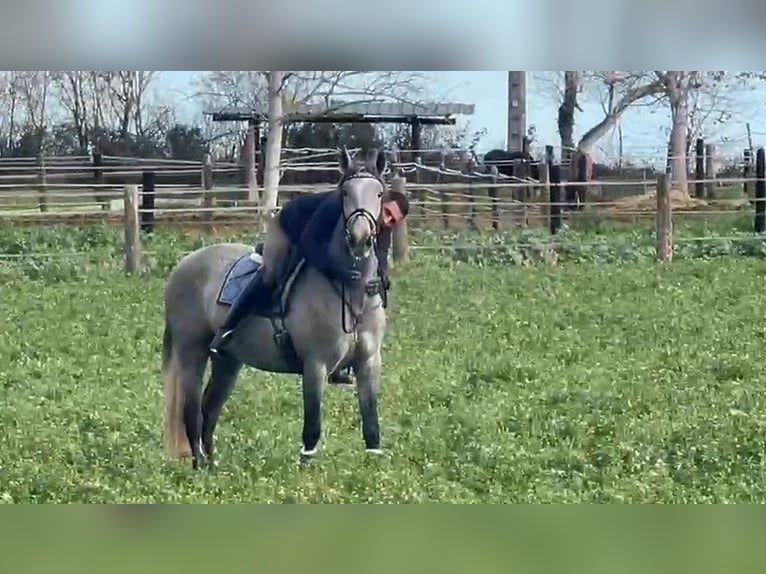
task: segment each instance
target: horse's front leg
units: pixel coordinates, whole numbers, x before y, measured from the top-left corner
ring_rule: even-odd
[[[362,423],[362,433],[367,452],[374,454],[381,454],[380,439],[380,430],[378,412],[378,393],[380,385],[381,367],[382,362],[380,349],[364,361],[357,364],[355,370],[359,406]]]
[[[321,403],[324,381],[327,376],[327,369],[325,365],[315,360],[305,360],[302,379],[302,387],[304,415],[302,438],[303,444],[301,459],[310,459],[316,455],[318,443],[321,437]]]

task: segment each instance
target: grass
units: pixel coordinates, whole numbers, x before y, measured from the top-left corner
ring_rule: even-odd
[[[0,502],[761,502],[766,500],[766,414],[761,365],[766,329],[759,317],[766,262],[759,257],[681,258],[665,269],[640,256],[606,264],[598,254],[526,269],[492,260],[464,262],[422,254],[406,271],[397,273],[390,306],[391,328],[385,343],[381,419],[386,459],[365,458],[354,394],[329,387],[324,400],[324,437],[320,459],[308,469],[298,465],[301,418],[299,379],[245,369],[226,407],[217,434],[220,462],[215,472],[194,474],[188,464],[164,460],[162,449],[160,354],[163,276],[181,253],[202,241],[164,235],[153,240],[149,271],[135,278],[118,272],[119,237],[104,229],[63,232],[7,231],[0,238],[0,247],[7,251],[64,250],[91,252],[83,258],[1,263],[0,386]]]

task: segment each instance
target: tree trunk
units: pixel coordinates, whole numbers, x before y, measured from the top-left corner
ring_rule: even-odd
[[[264,192],[262,200],[262,207],[266,209],[273,209],[277,207],[278,191],[280,176],[280,163],[282,139],[282,119],[283,111],[282,86],[284,75],[284,71],[269,71],[268,76],[268,121],[264,159]]]
[[[563,99],[558,111],[558,128],[562,150],[562,161],[566,162],[571,156],[575,146],[574,139],[574,128],[575,122],[574,115],[577,108],[577,96],[579,85],[579,73],[576,71],[565,71],[565,85]]]
[[[15,126],[17,97],[16,84],[16,78],[13,76],[11,87],[11,98],[10,107],[9,124],[8,143],[7,148],[10,155],[15,146]]]
[[[688,108],[687,91],[688,79],[683,72],[668,72],[673,75],[668,83],[668,98],[670,103],[672,124],[669,142],[672,187],[688,195],[687,176],[688,167],[686,155],[686,149],[688,129]]]

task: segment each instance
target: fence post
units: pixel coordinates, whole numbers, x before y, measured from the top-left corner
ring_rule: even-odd
[[[706,182],[705,183],[706,191],[705,195],[707,199],[715,199],[715,190],[716,186],[715,179],[716,176],[715,171],[715,164],[716,148],[715,144],[705,144],[705,160],[704,173]]]
[[[696,155],[695,160],[695,197],[699,199],[704,198],[705,194],[704,186],[705,172],[705,147],[703,138],[697,138],[696,141],[695,151]]]
[[[260,201],[256,176],[256,160],[255,156],[256,146],[256,132],[254,122],[248,122],[243,149],[242,165],[243,173],[243,182],[247,189],[245,193],[247,201],[255,203],[259,203]]]
[[[541,211],[542,218],[546,217],[550,217],[550,206],[546,209],[545,198],[550,198],[550,165],[546,162],[541,162],[539,172],[539,182],[540,198],[542,198],[542,204]]]
[[[584,152],[578,154],[577,173],[577,177],[578,185],[577,189],[578,199],[578,203],[577,207],[578,211],[582,210],[587,200],[589,188],[588,184],[589,178],[589,155]]]
[[[549,178],[549,212],[550,232],[553,236],[558,232],[561,226],[562,197],[561,174],[561,168],[560,164],[554,164],[549,166],[550,171]]]
[[[499,173],[497,166],[493,165],[489,167],[491,176],[488,192],[491,201],[492,217],[492,229],[496,231],[500,229],[501,210],[499,204],[499,190],[497,186],[498,185]]]
[[[751,176],[752,170],[752,151],[748,148],[743,149],[743,178],[748,180]],[[745,197],[749,199],[750,195],[750,182],[746,181],[743,184],[743,192]]]
[[[414,159],[414,181],[417,191],[416,197],[420,205],[420,214],[424,223],[427,219],[427,210],[426,203],[428,200],[427,193],[423,187],[421,187],[421,183],[423,167],[423,161],[421,156],[417,155]]]
[[[578,203],[579,185],[576,181],[577,177],[576,170],[576,164],[571,163],[577,160],[574,154],[570,154],[567,160],[562,159],[563,172],[566,176],[565,180],[566,182],[563,186],[563,200],[565,204],[563,211],[572,212],[576,210]],[[564,165],[564,160],[570,163]]]
[[[140,235],[139,230],[140,224],[138,207],[139,203],[139,189],[137,185],[126,185],[124,191],[124,235],[125,269],[126,273],[131,274],[139,271],[141,262],[141,256]]]
[[[203,216],[205,220],[212,220],[213,213],[212,208],[214,203],[214,199],[211,191],[213,187],[213,164],[211,154],[206,153],[203,161],[201,175],[201,181],[203,190],[202,207],[206,210]]]
[[[657,207],[656,220],[656,256],[658,261],[671,261],[673,250],[672,223],[672,214],[670,196],[669,180],[667,174],[659,174],[657,182],[657,188],[656,197]]]
[[[546,145],[545,148],[545,162],[549,165],[553,165],[554,161],[554,146],[550,145]]]
[[[96,202],[100,204],[102,209],[108,211],[110,208],[110,201],[105,200],[101,192],[102,188],[100,187],[104,184],[103,155],[99,152],[94,152],[92,158],[93,165],[94,169],[93,173],[94,193]]]
[[[755,177],[756,177],[755,190],[755,210],[754,229],[756,233],[763,233],[766,229],[766,153],[763,147],[758,147],[756,154]]]
[[[450,227],[450,215],[451,211],[448,204],[452,192],[448,190],[442,189],[439,192],[441,204],[442,218],[443,228],[447,231]],[[452,178],[450,178],[446,181],[443,180],[447,179],[447,175],[442,175],[446,169],[446,154],[442,151],[440,158],[439,172],[437,174],[437,178],[436,185],[450,183]]]
[[[467,179],[466,192],[469,204],[469,224],[473,230],[478,231],[479,227],[477,220],[477,211],[475,193],[476,195],[476,183],[474,174],[475,166],[473,158],[469,158],[461,171]]]
[[[154,231],[155,207],[155,190],[156,176],[154,172],[145,170],[142,174],[142,185],[141,208],[140,218],[141,230],[147,233],[151,233]]]
[[[392,258],[395,263],[406,262],[409,258],[409,253],[408,230],[407,220],[406,218],[395,226],[392,231]],[[402,176],[392,178],[391,187],[392,191],[398,192],[406,195],[406,178]],[[387,252],[384,257],[389,257]]]
[[[46,168],[44,155],[41,151],[37,157],[38,177],[37,175],[38,185],[38,207],[41,212],[48,212],[48,205],[46,193]]]

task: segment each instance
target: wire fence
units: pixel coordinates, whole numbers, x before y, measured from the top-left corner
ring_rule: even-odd
[[[578,182],[566,165],[558,165],[569,179],[545,184],[532,177],[528,169],[515,176],[479,164],[467,150],[406,150],[412,161],[401,161],[401,155],[393,154],[387,177],[405,177],[411,208],[407,219],[413,250],[433,251],[448,248],[478,250],[493,247],[484,232],[520,232],[550,229],[552,220],[558,217],[566,228],[589,231],[607,226],[628,226],[652,231],[657,214],[656,172],[645,170],[642,178],[599,177]],[[0,225],[84,225],[93,224],[124,225],[125,187],[141,183],[144,173],[154,173],[151,190],[144,188],[140,194],[139,216],[151,219],[151,226],[199,230],[215,233],[245,232],[255,227],[264,211],[259,202],[263,190],[258,185],[235,183],[242,175],[242,166],[231,162],[206,165],[202,162],[101,156],[101,165],[94,168],[92,155],[66,158],[0,158]],[[708,241],[716,237],[723,241],[744,240],[741,233],[755,216],[754,189],[761,179],[753,175],[752,157],[729,163],[743,172],[701,178],[692,176],[686,181],[690,194],[670,190],[674,223],[700,222],[716,233],[679,235],[676,242]],[[281,169],[280,199],[282,203],[297,195],[331,189],[337,179],[337,149],[285,149]],[[313,177],[324,172],[319,183],[293,183],[288,174],[308,174]],[[421,232],[444,237],[440,244],[419,244]],[[475,231],[473,242],[449,240],[451,234]],[[423,156],[435,153],[434,164],[425,164]],[[18,254],[0,253],[0,258],[19,258]],[[39,257],[55,257],[55,253],[40,253]]]
[[[566,210],[568,219],[587,218],[618,219],[625,216],[652,216],[655,210],[652,202],[655,186],[643,180],[621,184],[635,187],[637,193],[619,199],[601,200],[597,192],[585,193],[584,202],[571,209],[571,201],[552,201],[546,196],[551,194],[539,188],[515,184],[486,184],[480,189],[473,189],[461,183],[451,183],[424,185],[406,184],[411,197],[409,220],[414,227],[419,222],[449,229],[460,222],[482,227],[481,217],[495,214],[501,227],[531,224],[527,219],[536,217],[547,218],[554,207]],[[100,186],[98,190],[83,186],[72,185],[45,191],[46,201],[43,210],[40,205],[40,192],[35,190],[0,188],[0,221],[4,223],[28,221],[37,224],[54,224],[73,218],[120,219],[124,208],[124,186]],[[226,220],[241,221],[243,217],[255,216],[265,210],[256,199],[243,199],[241,194],[252,190],[235,187],[207,189],[196,188],[158,187],[154,192],[154,207],[140,209],[140,213],[152,213],[156,222],[171,220],[216,224]],[[723,197],[712,199],[699,199],[675,195],[674,213],[709,217],[752,209],[752,197],[729,189]],[[329,190],[330,186],[303,187],[293,186],[280,190],[286,196]],[[756,183],[756,179],[731,178],[730,184]],[[587,185],[591,190],[596,186],[610,186],[612,182],[599,182]],[[528,221],[515,221],[519,217],[525,217]]]

